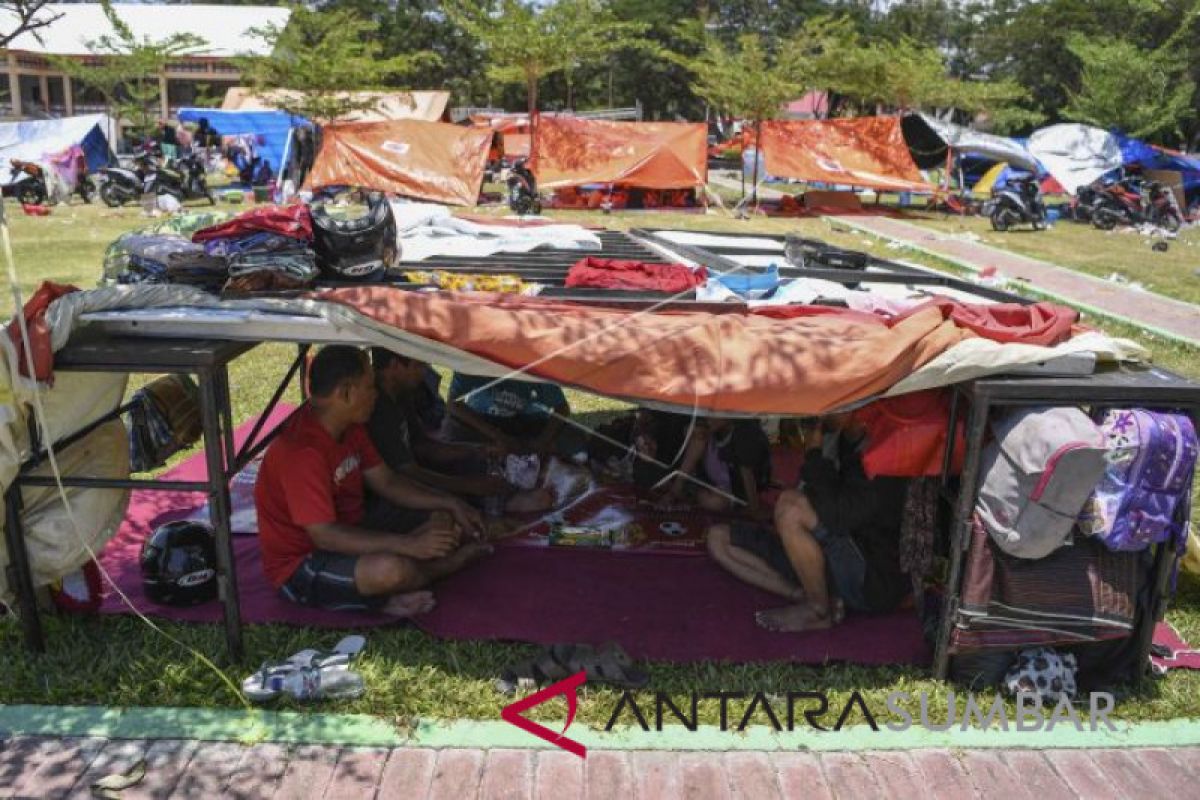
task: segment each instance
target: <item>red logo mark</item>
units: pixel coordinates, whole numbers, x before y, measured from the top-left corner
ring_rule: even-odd
[[[564,736],[574,719],[577,711],[577,689],[586,682],[586,671],[581,671],[568,678],[550,685],[528,697],[504,707],[501,712],[502,719],[525,731],[581,758],[586,758],[586,747]],[[568,704],[568,716],[562,732],[556,733],[545,727],[524,717],[521,713],[541,704],[558,695],[564,696]]]

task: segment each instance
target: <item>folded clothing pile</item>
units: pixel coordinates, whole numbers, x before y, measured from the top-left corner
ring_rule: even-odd
[[[254,208],[229,220],[192,233],[192,242],[209,257],[223,259],[227,265],[229,282],[223,287],[227,293],[238,294],[255,291],[293,289],[309,286],[318,274],[316,257],[312,249],[313,237],[312,220],[309,208],[301,203],[285,206],[270,206]]]
[[[121,238],[121,245],[124,268],[117,276],[118,283],[126,284],[147,283],[175,283],[192,285],[216,292],[223,286],[227,278],[227,264],[224,258],[209,256],[204,249],[175,234],[135,234]]]

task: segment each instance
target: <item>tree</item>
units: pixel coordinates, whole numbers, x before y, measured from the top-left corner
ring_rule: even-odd
[[[1196,115],[1191,101],[1197,86],[1187,75],[1187,62],[1177,57],[1169,45],[1152,50],[1144,49],[1129,41],[1111,38],[1095,40],[1075,35],[1068,43],[1071,52],[1082,63],[1079,92],[1068,91],[1069,101],[1063,111],[1066,117],[1106,128],[1117,128],[1134,137],[1150,137],[1162,134],[1182,135],[1182,123]]]
[[[736,47],[729,47],[712,38],[698,57],[683,60],[695,77],[691,87],[693,92],[724,112],[751,122],[755,131],[755,157],[752,179],[753,202],[757,203],[758,166],[761,155],[761,122],[780,116],[784,103],[800,94],[806,87],[798,78],[799,71],[793,59],[773,57],[767,50],[761,37],[755,34],[747,34],[739,37]]]
[[[6,2],[0,2],[0,14],[7,18],[5,23],[10,26],[5,30],[0,31],[0,48],[6,48],[10,43],[23,34],[30,33],[40,39],[40,30],[61,18],[63,14],[47,8],[50,0],[10,0]]]
[[[539,84],[545,77],[559,73],[571,74],[582,65],[594,63],[619,50],[652,47],[642,36],[647,27],[645,23],[617,19],[610,7],[599,0],[558,0],[542,7],[517,0],[487,0],[481,5],[468,0],[448,0],[443,7],[446,13],[456,24],[481,43],[488,62],[488,75],[497,82],[522,84],[526,87],[527,107],[534,127],[539,106]]]
[[[161,106],[161,76],[168,63],[183,56],[203,54],[207,41],[193,33],[177,33],[162,39],[139,38],[118,15],[112,5],[106,2],[101,4],[112,31],[86,43],[87,50],[99,59],[98,65],[64,57],[50,56],[51,63],[73,79],[100,92],[115,117],[128,124],[137,137],[145,136],[155,129]]]
[[[296,5],[286,25],[281,27],[274,24],[251,30],[251,34],[267,43],[272,51],[270,55],[245,57],[240,60],[243,73],[253,87],[260,92],[279,90],[271,100],[276,107],[291,114],[326,121],[336,120],[354,112],[373,109],[378,100],[354,93],[382,86],[388,79],[408,75],[437,61],[436,56],[430,53],[383,56],[377,33],[379,25],[347,9],[312,10]]]

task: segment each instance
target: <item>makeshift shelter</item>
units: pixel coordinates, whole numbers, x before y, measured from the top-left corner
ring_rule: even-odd
[[[75,146],[80,148],[89,171],[95,171],[108,165],[113,157],[109,137],[114,128],[109,116],[97,114],[55,119],[0,123],[0,165],[7,167],[9,159],[45,162]],[[9,180],[5,169],[5,184]]]
[[[227,111],[216,109],[188,107],[179,109],[177,116],[181,122],[195,123],[202,119],[207,119],[212,128],[223,136],[253,136],[258,154],[267,161],[272,169],[277,172],[286,161],[288,141],[293,128],[311,126],[305,118],[279,111]]]
[[[701,189],[707,184],[707,132],[704,123],[620,122],[564,117],[540,117],[537,124],[531,166],[537,178],[539,188],[550,189],[600,184],[646,189]]]
[[[762,123],[761,144],[767,173],[777,177],[879,190],[929,192],[933,189],[922,177],[904,141],[899,119],[894,117],[863,117],[865,118],[803,121],[767,121]]]
[[[1124,164],[1120,142],[1116,136],[1099,128],[1072,123],[1053,125],[1036,131],[1030,136],[1027,146],[1029,151],[1051,176],[1055,178],[1066,192],[1073,194],[1081,187],[1089,184],[1105,174],[1120,167]]]
[[[358,186],[437,203],[471,206],[477,203],[492,136],[491,130],[464,127],[447,123],[412,120],[327,124],[320,128],[320,142],[312,169],[305,181],[305,187],[312,189],[339,186]]]
[[[1040,170],[1036,160],[1023,145],[1013,139],[979,132],[920,113],[905,115],[901,121],[902,133],[917,166],[926,169],[944,166],[949,152],[955,155],[970,155],[996,162],[1006,162],[1017,168],[1035,172]]]
[[[355,101],[372,99],[376,102],[371,108],[351,113],[338,121],[372,121],[410,119],[418,119],[432,122],[444,120],[450,96],[449,91],[416,91],[398,92],[365,91],[345,93]],[[281,103],[301,94],[295,91],[284,89],[257,92],[250,88],[238,86],[227,90],[221,109],[228,111],[251,111],[278,110]]]
[[[501,135],[503,146],[503,157],[510,161],[521,158],[528,158],[531,153],[531,128],[527,114],[482,115],[477,114],[470,117],[471,126],[485,128]]]

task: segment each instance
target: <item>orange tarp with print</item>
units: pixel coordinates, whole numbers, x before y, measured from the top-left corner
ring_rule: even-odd
[[[539,188],[549,189],[590,184],[612,184],[651,189],[680,189],[704,186],[707,182],[707,127],[702,123],[622,122],[541,116],[535,128],[534,155],[531,166],[537,178]]]
[[[932,192],[932,187],[925,182],[911,156],[902,134],[899,117],[865,117],[850,119],[788,121],[767,121],[762,124],[761,144],[767,173],[771,176],[882,190]]]
[[[337,123],[322,126],[320,147],[305,185],[309,190],[332,186],[355,186],[438,203],[472,206],[477,203],[492,137],[492,130],[417,120],[398,120],[360,123]]]

